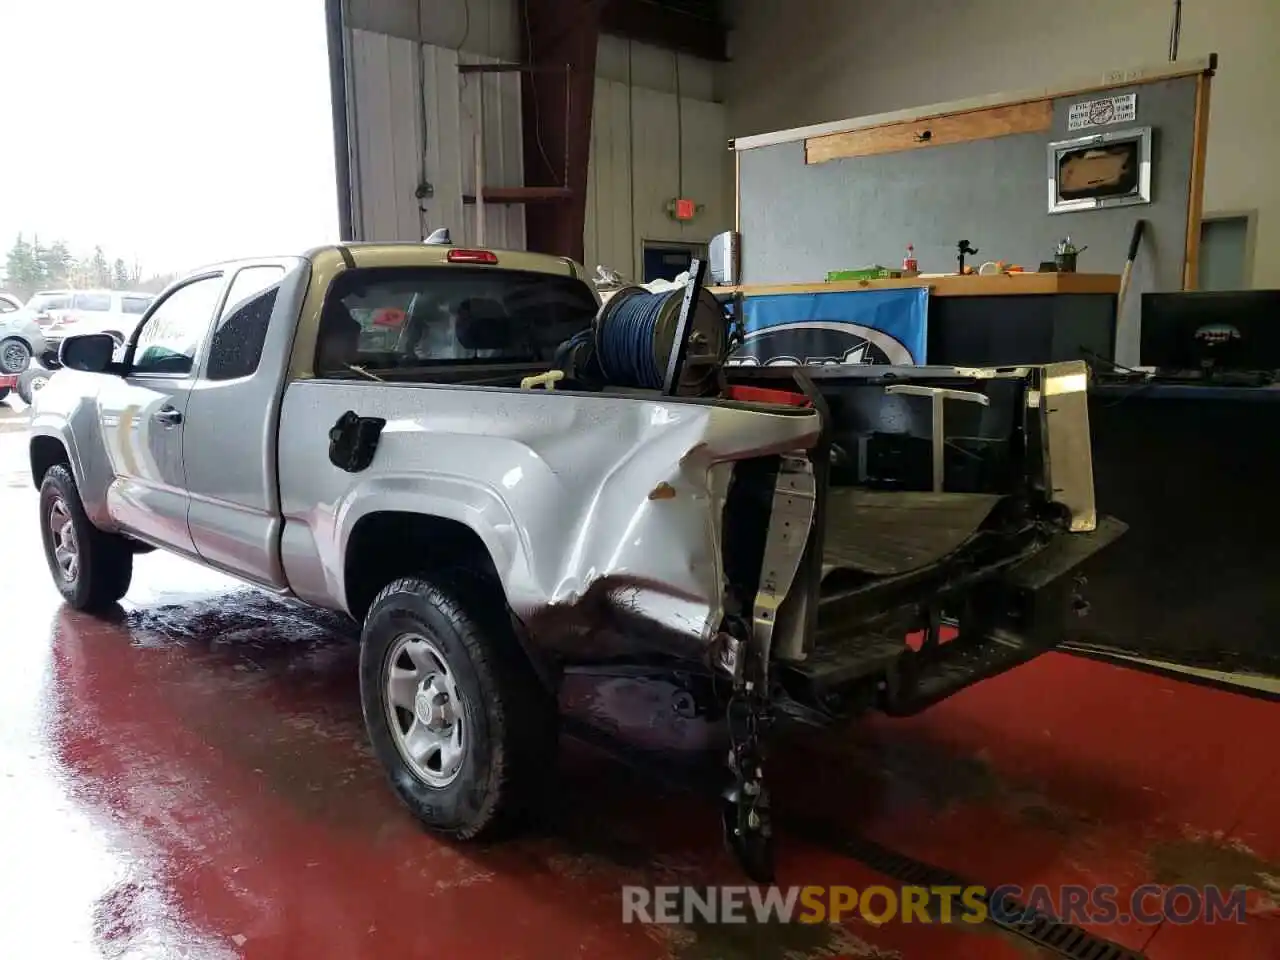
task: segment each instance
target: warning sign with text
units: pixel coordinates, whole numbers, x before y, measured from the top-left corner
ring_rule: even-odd
[[[1136,92],[1120,96],[1104,98],[1072,104],[1069,110],[1068,129],[1072,131],[1092,127],[1132,122],[1136,119]]]

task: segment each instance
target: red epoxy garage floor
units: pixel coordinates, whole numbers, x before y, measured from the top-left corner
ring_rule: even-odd
[[[993,929],[851,924],[839,927],[622,926],[620,885],[741,883],[740,874],[719,846],[716,806],[672,791],[585,748],[568,745],[562,765],[563,810],[541,833],[491,849],[445,844],[420,832],[393,799],[363,743],[351,631],[330,618],[274,601],[164,556],[142,557],[126,610],[116,623],[98,621],[61,609],[41,559],[22,431],[0,432],[0,510],[8,533],[1,570],[6,665],[0,679],[0,955],[8,957],[363,958],[399,957],[610,958],[1021,958],[1053,955]],[[1113,883],[1126,890],[1148,881],[1251,887],[1245,925],[1092,928],[1094,932],[1155,958],[1280,958],[1280,711],[1276,704],[1057,654],[974,689],[911,721],[875,720],[806,741],[771,769],[782,811],[818,820],[987,884]],[[640,684],[613,682],[574,692],[576,704],[642,740],[698,747],[700,733],[672,717],[666,697]],[[866,885],[886,880],[846,857],[783,832],[779,883]]]

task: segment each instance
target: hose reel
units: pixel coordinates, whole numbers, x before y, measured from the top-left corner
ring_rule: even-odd
[[[655,293],[634,284],[613,292],[599,311],[594,326],[565,342],[557,353],[556,364],[571,379],[599,386],[663,391],[672,395],[699,396],[715,392],[729,342],[723,311],[715,297],[701,285],[706,264],[693,261],[689,286]]]

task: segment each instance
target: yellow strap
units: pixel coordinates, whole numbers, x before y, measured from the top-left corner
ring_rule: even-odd
[[[553,370],[540,374],[521,379],[521,389],[532,389],[539,386],[544,386],[549,390],[554,390],[554,384],[564,378],[564,372],[560,370]]]

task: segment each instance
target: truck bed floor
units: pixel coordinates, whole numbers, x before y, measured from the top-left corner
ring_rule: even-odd
[[[824,552],[824,576],[841,569],[849,569],[875,576],[887,576],[905,573],[937,561],[957,548],[978,529],[1001,498],[997,495],[986,494],[878,491],[855,488],[833,488],[828,499]]]

